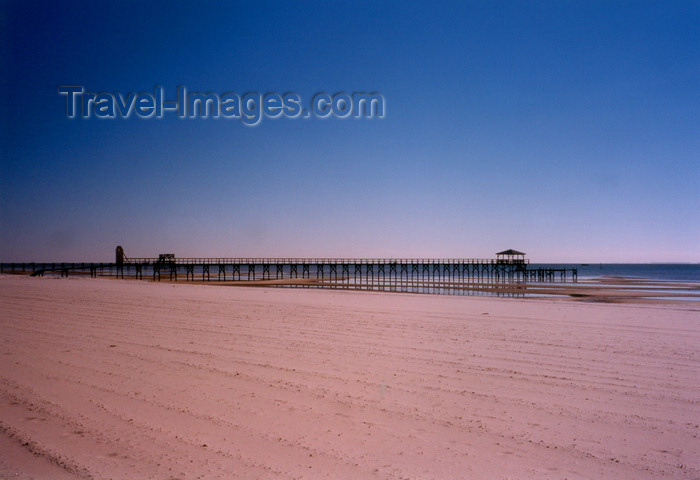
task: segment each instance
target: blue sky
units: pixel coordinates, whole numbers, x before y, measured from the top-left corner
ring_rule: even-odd
[[[152,256],[168,251],[180,256],[490,257],[507,247],[522,250],[535,262],[700,262],[700,3],[692,1],[287,2],[9,2],[2,3],[2,111],[0,189],[0,261],[111,261],[115,245],[123,245],[128,256]],[[177,86],[213,93],[296,92],[306,107],[317,92],[380,92],[386,101],[385,118],[266,118],[251,128],[234,119],[198,118],[66,118],[66,99],[57,92],[60,85],[81,85],[89,92],[151,92],[159,84],[173,100]]]

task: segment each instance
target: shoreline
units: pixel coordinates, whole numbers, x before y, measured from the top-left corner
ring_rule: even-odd
[[[100,279],[2,276],[0,280],[0,327],[2,331],[0,378],[0,452],[0,478],[404,478],[697,478],[700,473],[700,449],[697,444],[699,403],[700,304],[621,304],[480,296],[424,295],[346,290],[283,288],[211,288],[202,284]]]
[[[551,282],[529,281],[515,282],[483,280],[479,281],[465,282],[443,280],[438,281],[397,280],[369,285],[365,283],[351,283],[351,279],[339,278],[334,280],[317,278],[237,280],[220,280],[216,279],[204,280],[195,279],[191,280],[173,279],[164,276],[159,280],[152,280],[148,278],[131,280],[152,283],[244,287],[260,287],[322,289],[364,292],[368,291],[394,293],[458,296],[490,296],[499,298],[544,299],[612,303],[682,304],[700,302],[700,281],[651,279],[639,277],[615,276],[603,276],[595,278],[584,278],[577,281]],[[71,277],[82,278],[89,276],[89,272],[74,272]],[[130,280],[129,278],[119,278],[113,275],[99,275],[98,278],[108,278],[118,280]],[[2,275],[22,276],[20,273]]]

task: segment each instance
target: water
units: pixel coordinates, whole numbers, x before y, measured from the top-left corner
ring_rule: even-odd
[[[579,264],[530,264],[529,268],[547,267],[558,268],[577,268],[579,280],[590,279],[613,276],[632,277],[649,280],[684,281],[693,281],[700,282],[700,264],[680,264],[676,263],[670,264],[591,264],[587,265]]]
[[[657,263],[653,264],[557,264],[557,268],[577,268],[579,285],[594,281],[597,285],[606,286],[628,292],[632,292],[641,298],[653,298],[657,300],[667,300],[700,301],[700,264],[664,264]],[[636,280],[638,282],[621,284],[613,281],[606,281],[615,277],[623,277]],[[530,268],[536,268],[543,265],[531,264]],[[680,282],[684,285],[678,285],[674,282]]]
[[[596,279],[602,277],[616,276],[621,277],[633,277],[650,280],[687,281],[700,282],[700,263],[688,264],[679,263],[665,264],[656,263],[650,264],[583,264],[577,263],[553,264],[530,263],[528,269],[547,268],[556,268],[577,269],[579,280]],[[202,277],[202,266],[197,266],[194,272],[198,279]],[[367,267],[363,265],[358,275],[362,276],[368,276]],[[316,276],[316,265],[311,265],[308,274]],[[218,272],[215,267],[211,267],[210,272],[212,277],[217,276]],[[415,275],[420,275],[424,272],[420,263]],[[241,268],[241,277],[247,277],[247,270]],[[390,266],[384,265],[385,274],[390,274]],[[380,276],[379,268],[375,266],[373,274]],[[411,269],[403,273],[409,276],[414,275]],[[152,274],[151,270],[147,268],[143,275]],[[352,268],[348,273],[353,277],[356,273]],[[271,268],[270,275],[274,278],[276,272]],[[400,266],[397,268],[396,275],[401,276]],[[257,275],[261,274],[261,267],[257,266]],[[302,270],[300,266],[297,273],[302,276]],[[326,267],[326,276],[329,276],[329,267]],[[337,269],[338,274],[342,273],[340,265]],[[567,279],[571,279],[570,272],[567,272]],[[232,272],[228,267],[229,278]],[[6,269],[12,264],[7,264]]]

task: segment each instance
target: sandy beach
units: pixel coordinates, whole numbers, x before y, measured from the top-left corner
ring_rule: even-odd
[[[562,300],[448,296],[284,288],[262,288],[160,283],[130,280],[9,276],[0,276],[0,478],[5,479],[501,479],[700,479],[700,303],[692,302],[666,304],[600,303]]]

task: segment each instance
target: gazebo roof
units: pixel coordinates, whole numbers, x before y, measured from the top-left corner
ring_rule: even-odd
[[[525,255],[525,253],[517,251],[512,249],[510,249],[500,252],[499,252],[495,255]]]

